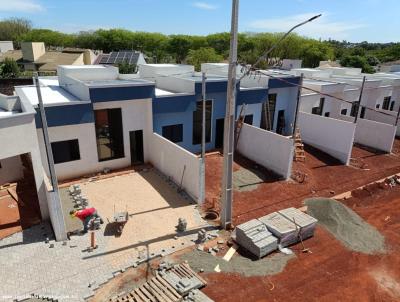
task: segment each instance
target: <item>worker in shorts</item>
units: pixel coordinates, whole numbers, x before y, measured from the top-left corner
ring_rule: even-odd
[[[84,208],[86,209],[78,210],[74,210],[70,211],[70,216],[79,218],[83,223],[84,227],[83,233],[85,233],[88,231],[89,225],[91,221],[98,218],[100,219],[100,223],[103,224],[103,220],[98,214],[96,209],[94,208]]]

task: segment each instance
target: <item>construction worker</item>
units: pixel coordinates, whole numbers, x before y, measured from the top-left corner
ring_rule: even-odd
[[[94,208],[86,208],[82,210],[74,210],[70,211],[70,215],[72,218],[75,217],[79,218],[83,223],[84,227],[83,233],[87,233],[89,226],[93,220],[98,218],[100,219],[100,223],[103,224],[103,220],[102,219],[98,214],[96,209]]]

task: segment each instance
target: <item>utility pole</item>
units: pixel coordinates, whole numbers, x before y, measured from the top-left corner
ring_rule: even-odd
[[[205,163],[206,141],[206,76],[205,72],[202,72],[202,130],[201,149],[200,170],[200,186],[199,203],[203,203],[205,199]]]
[[[202,152],[201,157],[202,155],[203,160],[205,160],[205,153],[206,135],[206,124],[205,126],[206,120],[206,76],[205,72],[202,72]]]
[[[398,125],[398,121],[400,116],[400,105],[399,107],[396,119],[395,124],[396,127]]]
[[[364,76],[363,79],[362,86],[361,84],[361,89],[358,102],[357,103],[356,107],[355,118],[354,123],[357,123],[359,113],[359,109],[361,104],[363,93],[364,88],[366,80],[366,76]]]
[[[296,131],[297,123],[299,107],[299,104],[301,96],[302,89],[303,85],[304,75],[305,74],[301,73],[299,84],[299,88],[296,101],[295,116],[294,115],[293,130],[292,135],[294,138]]]
[[[225,229],[229,229],[232,225],[232,213],[233,191],[233,167],[234,145],[235,106],[237,55],[238,33],[238,18],[239,0],[232,0],[231,36],[230,41],[229,67],[228,74],[227,100],[226,105],[226,111],[224,125],[224,136],[223,157],[224,161],[223,166],[222,191],[222,197],[221,204],[222,202],[221,224]]]

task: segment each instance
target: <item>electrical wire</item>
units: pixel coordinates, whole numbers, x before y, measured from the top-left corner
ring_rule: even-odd
[[[298,87],[307,90],[309,90],[321,95],[332,98],[332,99],[346,103],[352,104],[352,106],[355,102],[344,99],[327,93],[323,93],[311,88],[307,87],[303,85],[293,83],[289,81],[285,80],[281,77],[271,76],[273,75],[265,73],[261,70],[256,70],[255,72],[273,78],[286,83],[292,86]],[[396,122],[397,117],[388,113],[380,111],[370,108],[366,106],[361,106],[367,109],[368,110],[373,111],[381,114],[386,115],[395,119]]]

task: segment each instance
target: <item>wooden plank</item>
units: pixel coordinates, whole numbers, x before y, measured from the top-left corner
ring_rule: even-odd
[[[141,289],[137,288],[132,291],[138,296],[142,299],[138,301],[142,302],[141,301],[147,302],[151,301],[139,290]]]
[[[155,297],[150,290],[150,292],[146,289],[145,285],[147,284],[145,284],[139,288],[142,292],[150,301],[157,302],[156,298]]]
[[[172,301],[177,301],[176,297],[171,293],[167,287],[163,286],[157,279],[158,278],[153,278],[152,281],[153,282],[157,285],[164,294]]]
[[[168,302],[172,302],[172,300],[160,289],[156,283],[155,284],[152,278],[148,283],[148,284],[158,295],[163,301]]]
[[[130,295],[134,298],[135,302],[143,302],[144,300],[140,298],[140,296],[136,293],[133,291],[128,294]]]
[[[144,289],[148,291],[156,301],[165,302],[166,302],[163,298],[158,295],[156,291],[149,286],[148,282],[147,282],[143,285],[142,290]]]
[[[8,192],[12,197],[20,206],[24,206],[25,204],[21,201],[23,200],[19,200],[18,195],[15,188],[13,187],[7,189]]]
[[[238,248],[238,247],[235,243],[227,252],[224,256],[223,259],[224,260],[228,262],[230,261],[230,260],[236,252]]]
[[[168,288],[173,295],[177,298],[182,298],[180,294],[165,280],[159,275],[157,275],[156,278],[157,280],[167,288]]]
[[[196,278],[197,278],[205,285],[208,283],[200,276],[192,270],[189,266],[190,265],[188,265],[184,263],[181,264],[181,265],[190,272],[196,276]]]

